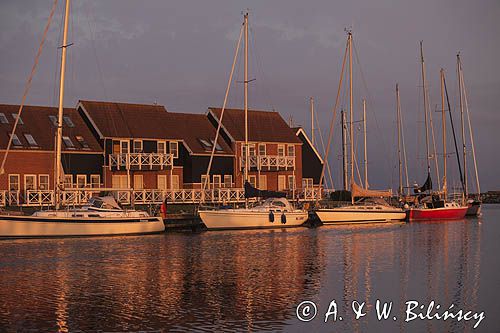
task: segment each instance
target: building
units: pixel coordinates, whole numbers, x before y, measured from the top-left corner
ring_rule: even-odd
[[[305,131],[302,127],[297,127],[293,129],[297,137],[301,140],[302,144],[302,188],[311,188],[319,184],[322,171],[323,167],[323,160],[321,156],[312,142],[307,135]]]

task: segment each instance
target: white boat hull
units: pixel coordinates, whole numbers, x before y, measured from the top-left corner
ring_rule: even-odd
[[[382,210],[378,211],[374,210],[359,209],[341,208],[335,208],[331,209],[322,209],[315,211],[320,220],[324,224],[336,224],[359,223],[380,223],[406,220],[406,212],[398,209]]]
[[[158,233],[165,230],[164,223],[160,217],[105,218],[94,219],[88,218],[77,219],[73,218],[49,217],[27,216],[7,216],[0,216],[0,237],[15,238],[48,237],[79,236],[92,236],[115,235],[138,234]]]
[[[297,227],[302,225],[308,218],[308,214],[306,211],[286,212],[274,212],[274,222],[271,222],[270,213],[269,211],[246,211],[229,209],[227,210],[216,210],[200,211],[199,213],[202,220],[208,229],[244,229],[273,228]],[[285,223],[282,223],[282,213],[286,218]]]

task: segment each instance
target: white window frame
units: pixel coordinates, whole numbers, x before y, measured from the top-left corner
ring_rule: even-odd
[[[168,175],[157,175],[157,189],[162,190],[166,190],[168,189],[167,176]],[[164,185],[162,186],[159,185],[163,182]]]
[[[9,174],[8,183],[8,190],[11,191],[19,191],[20,189],[20,174]],[[17,178],[17,189],[12,189],[12,185],[14,183],[11,181],[11,177],[13,177]]]
[[[248,177],[248,181],[253,187],[257,187],[257,176],[255,175],[249,175]]]
[[[297,188],[296,187],[295,175],[288,175],[287,178],[287,187],[289,190],[293,190]]]
[[[232,175],[224,175],[224,187],[227,188],[231,188],[233,186],[233,182]]]
[[[267,155],[267,151],[266,144],[264,143],[259,143],[258,148],[258,154],[259,156],[263,156]],[[261,148],[263,148],[263,153],[261,152]]]
[[[133,176],[134,186],[133,185],[134,190],[143,190],[144,188],[144,178],[142,174],[137,174]]]
[[[76,146],[75,145],[69,136],[62,136],[62,141],[63,141],[66,148],[67,149],[76,149]],[[66,138],[71,144],[71,146],[66,143]]]
[[[172,190],[176,190],[180,189],[180,179],[179,175],[171,175],[171,182],[170,186]]]
[[[24,177],[24,188],[25,190],[29,190],[27,186],[27,178],[32,178],[34,180],[33,183],[34,188],[30,190],[37,190],[37,175],[35,174],[25,174]]]
[[[9,122],[5,114],[4,113],[0,113],[0,123],[5,124],[9,124]]]
[[[295,145],[288,145],[287,148],[287,155],[291,157],[293,156],[294,158],[295,154]]]
[[[287,180],[285,175],[278,175],[278,191],[281,191],[286,190],[286,182]],[[279,181],[282,180],[282,182]]]
[[[101,183],[101,176],[98,174],[91,174],[90,177],[90,184],[92,188],[100,188],[101,186],[100,181]],[[97,179],[97,181],[94,180]],[[95,186],[96,185],[98,186]]]
[[[261,190],[267,190],[267,175],[260,175],[259,178],[259,183],[258,188]]]
[[[157,153],[160,154],[166,154],[167,152],[167,146],[166,141],[157,141]],[[162,147],[163,146],[162,150],[160,147]]]
[[[73,175],[71,174],[67,175],[64,175],[64,188],[73,188]],[[69,178],[69,182],[68,180]]]
[[[83,174],[77,174],[76,177],[76,187],[79,188],[85,188],[87,185],[87,175]],[[80,186],[79,178],[80,179],[84,179],[84,183],[83,186]]]
[[[303,178],[302,180],[302,184],[303,188],[313,188],[313,178]]]
[[[132,149],[134,154],[135,153],[142,153],[143,151],[143,141],[141,140],[133,140]],[[136,144],[138,144],[140,145],[136,147]]]
[[[169,141],[169,153],[173,155],[173,158],[178,158],[179,154],[179,146],[177,141]],[[171,148],[176,147],[173,149]],[[174,152],[176,153],[173,153]]]
[[[112,188],[119,189],[123,189],[128,188],[128,179],[127,175],[112,175]],[[124,185],[126,186],[122,186],[122,182]]]
[[[17,135],[17,134],[13,133],[15,134],[12,134],[12,143],[14,147],[22,147],[23,145],[21,141]],[[16,144],[16,140],[18,143],[20,144]]]
[[[119,148],[120,154],[129,154],[130,152],[130,141],[128,140],[119,140],[120,144]],[[122,149],[126,146],[126,150]],[[124,144],[126,145],[123,145]]]
[[[255,144],[251,143],[253,144],[248,144],[249,148],[249,156],[256,156],[256,148]]]
[[[46,191],[50,189],[50,178],[49,174],[39,174],[38,177],[38,189],[42,191]],[[42,178],[45,178],[45,176],[47,181],[45,182],[43,182],[45,184],[43,184],[45,188],[42,188],[42,184]]]
[[[201,188],[203,188],[204,183],[207,181],[205,189],[209,189],[210,187],[210,179],[206,174],[202,174],[204,175],[201,175],[201,180],[200,185],[201,183]]]
[[[280,143],[277,147],[277,155],[280,156],[285,156],[285,145],[281,144]]]
[[[222,186],[222,182],[221,175],[214,175],[212,176],[213,182],[213,188],[221,188]]]

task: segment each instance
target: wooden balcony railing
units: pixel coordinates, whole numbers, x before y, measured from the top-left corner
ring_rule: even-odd
[[[109,166],[117,170],[123,169],[126,170],[149,170],[168,169],[172,168],[173,164],[173,154],[148,153],[129,153],[125,154],[109,154]]]
[[[253,155],[249,157],[249,168],[257,168],[257,170],[281,170],[283,169],[288,170],[288,169],[295,170],[295,156],[289,156],[267,155]],[[243,155],[240,160],[240,168],[244,168],[246,159]]]

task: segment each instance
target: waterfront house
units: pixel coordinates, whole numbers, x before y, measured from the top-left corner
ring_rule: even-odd
[[[302,143],[302,188],[311,188],[319,184],[323,166],[323,160],[316,147],[315,147],[305,131],[302,127],[295,127],[293,129],[296,135]]]

